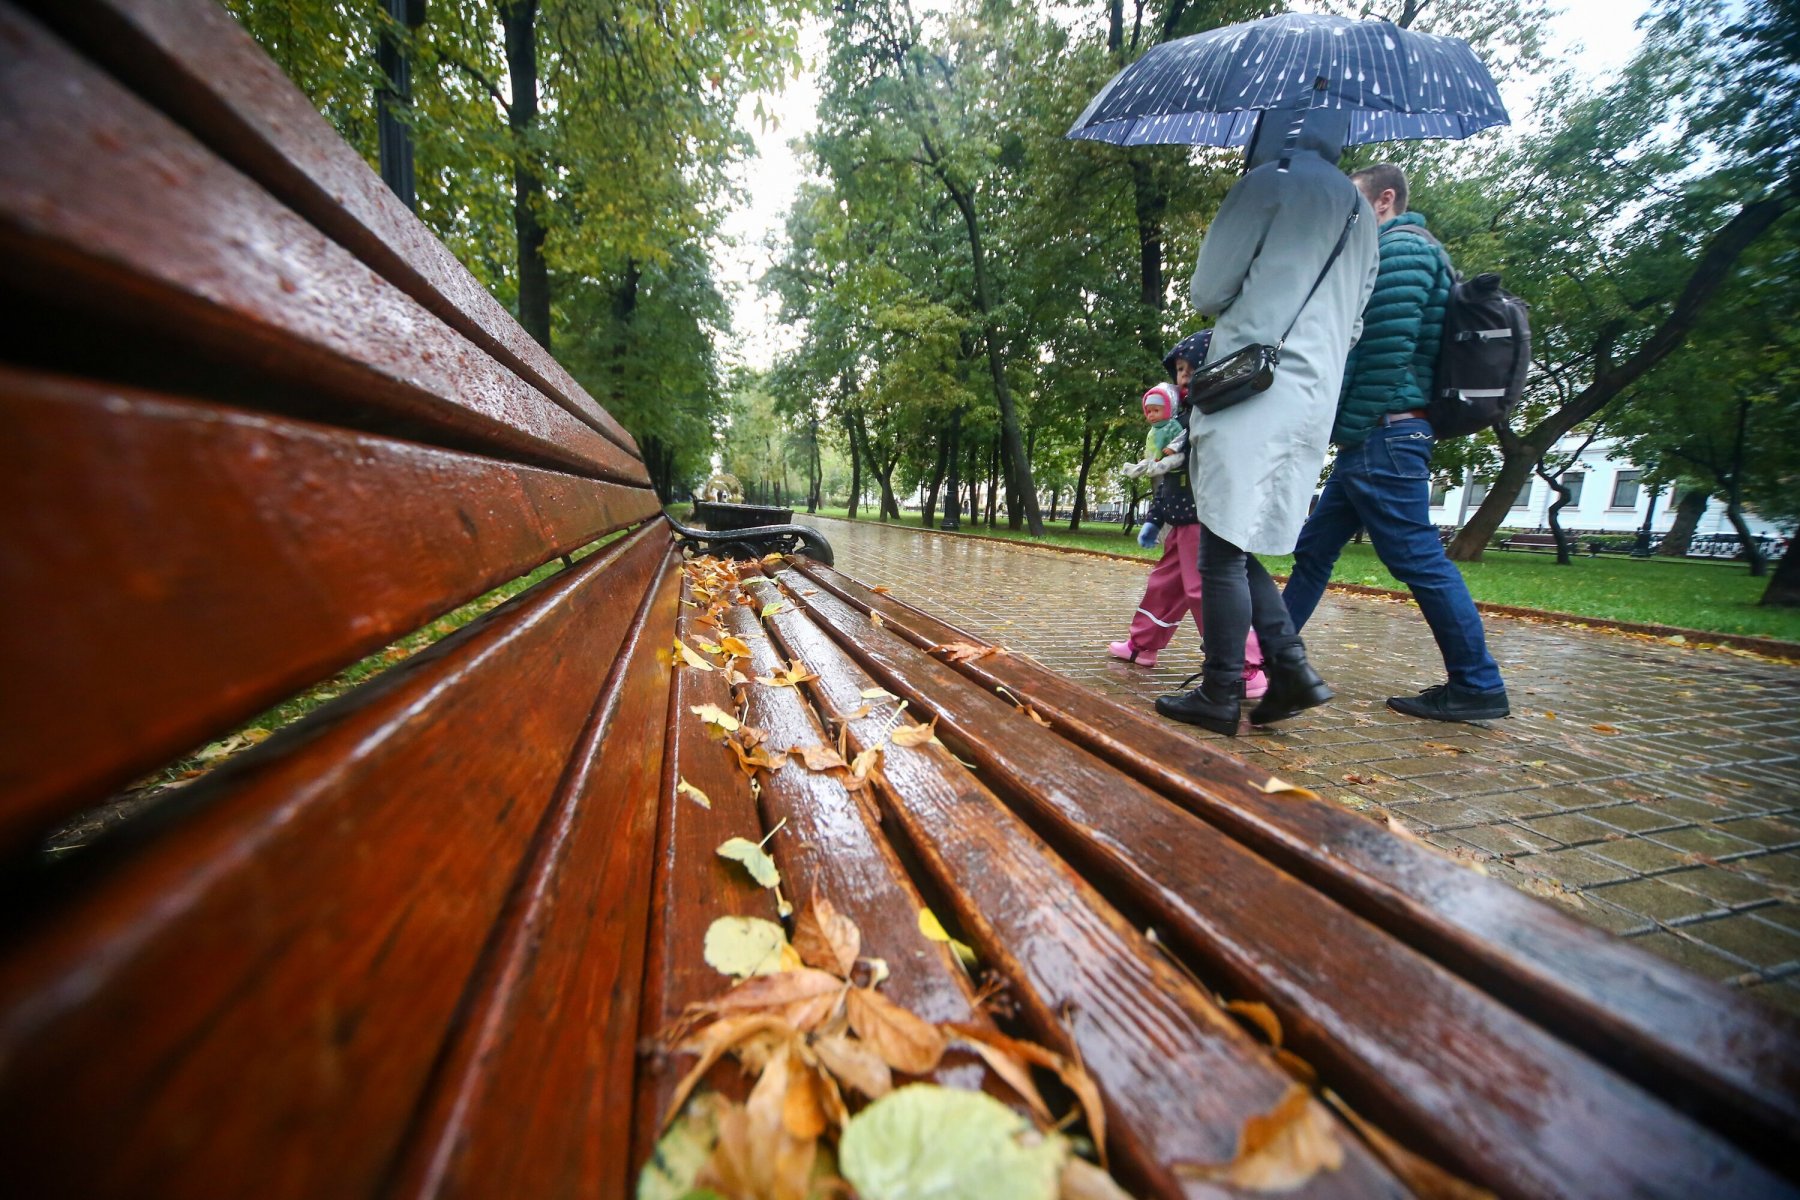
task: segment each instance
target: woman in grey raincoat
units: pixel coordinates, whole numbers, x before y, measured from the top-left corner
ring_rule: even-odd
[[[1348,111],[1320,109],[1300,114],[1266,113],[1247,153],[1247,172],[1225,198],[1202,243],[1192,286],[1192,301],[1202,316],[1217,315],[1209,363],[1254,343],[1276,345],[1291,324],[1269,390],[1235,406],[1207,416],[1195,409],[1190,420],[1191,473],[1202,532],[1203,625],[1207,632],[1201,687],[1156,701],[1158,713],[1230,735],[1238,731],[1245,636],[1253,626],[1263,647],[1270,688],[1249,718],[1262,725],[1326,702],[1333,694],[1309,665],[1276,586],[1254,555],[1292,552],[1323,462],[1347,354],[1356,339],[1378,267],[1376,223],[1366,201],[1336,165],[1348,127]],[[1320,274],[1349,222],[1344,248],[1321,280]]]

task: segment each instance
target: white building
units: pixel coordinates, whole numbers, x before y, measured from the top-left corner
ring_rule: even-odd
[[[1675,497],[1665,490],[1653,499],[1649,489],[1641,484],[1642,471],[1628,460],[1611,456],[1618,443],[1603,438],[1588,447],[1562,477],[1574,493],[1573,501],[1559,512],[1559,523],[1567,530],[1627,533],[1641,529],[1653,503],[1650,527],[1656,535],[1669,531],[1676,512]],[[1432,521],[1442,527],[1460,528],[1488,494],[1488,483],[1474,480],[1463,487],[1434,484],[1430,496]],[[1548,530],[1547,512],[1557,494],[1534,473],[1501,526],[1523,531]],[[1716,535],[1735,537],[1723,500],[1712,498],[1696,529],[1696,539]],[[1753,536],[1781,537],[1790,532],[1747,511],[1746,520]],[[1566,454],[1579,446],[1584,435],[1567,435],[1556,448]]]

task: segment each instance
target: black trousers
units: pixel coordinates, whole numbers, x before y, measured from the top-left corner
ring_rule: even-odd
[[[1299,642],[1278,586],[1256,558],[1202,526],[1200,542],[1200,563],[1205,651],[1203,671],[1209,676],[1229,681],[1241,680],[1245,664],[1245,643],[1251,627],[1255,628],[1266,663],[1282,648]]]

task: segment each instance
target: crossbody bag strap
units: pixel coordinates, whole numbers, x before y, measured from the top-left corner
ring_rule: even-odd
[[[1293,319],[1274,348],[1277,362],[1281,348],[1320,285],[1343,250],[1352,229],[1360,217],[1359,205],[1353,203],[1343,229],[1337,242]]]

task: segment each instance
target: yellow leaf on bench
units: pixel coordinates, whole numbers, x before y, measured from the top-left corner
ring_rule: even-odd
[[[779,924],[762,918],[726,915],[713,921],[706,932],[703,945],[703,959],[718,972],[738,978],[772,974],[786,969],[782,952],[790,948],[784,932]]]
[[[709,725],[714,726],[722,733],[730,733],[740,728],[740,723],[734,715],[713,704],[690,706],[690,712],[699,717]]]
[[[1272,1110],[1249,1117],[1240,1133],[1237,1151],[1232,1161],[1225,1164],[1174,1163],[1175,1171],[1182,1177],[1218,1181],[1257,1192],[1284,1192],[1296,1189],[1322,1171],[1339,1169],[1345,1155],[1330,1117],[1304,1086],[1292,1084],[1280,1102]]]
[[[674,641],[674,647],[688,665],[696,669],[709,672],[714,669],[713,665],[701,656],[678,637]]]
[[[742,863],[755,881],[764,888],[777,888],[781,881],[781,876],[773,861],[759,845],[741,837],[732,837],[717,847],[715,852],[718,856]]]
[[[677,793],[688,795],[703,808],[710,810],[712,806],[709,797],[700,789],[691,784],[683,778],[678,778]]]

